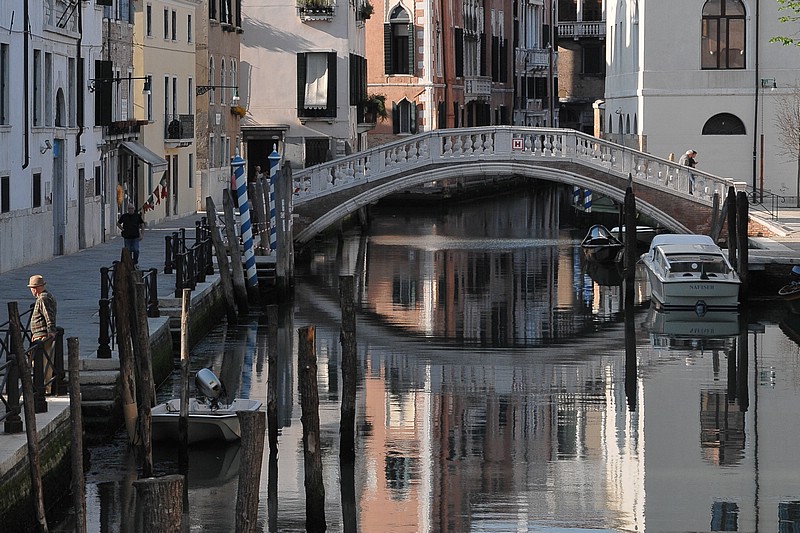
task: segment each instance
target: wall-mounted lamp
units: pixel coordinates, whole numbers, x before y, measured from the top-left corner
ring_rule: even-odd
[[[139,80],[144,80],[143,91],[141,92],[145,95],[151,94],[151,76],[144,77],[125,77],[103,78],[88,79],[88,90],[93,93],[96,89],[96,83],[109,83],[114,82],[118,83],[122,81]]]
[[[620,106],[615,112],[615,114],[619,115],[622,114],[622,109]]]
[[[774,91],[777,87],[775,78],[764,78],[766,79],[761,79],[761,87],[762,89],[769,88],[769,89]]]
[[[52,149],[53,147],[50,140],[46,139],[40,147],[40,153],[44,155],[47,151]]]
[[[240,100],[238,92],[238,86],[232,86],[210,85],[201,85],[196,87],[196,95],[200,96],[210,91],[217,89],[234,89],[234,94],[231,100],[232,105],[237,105]]]

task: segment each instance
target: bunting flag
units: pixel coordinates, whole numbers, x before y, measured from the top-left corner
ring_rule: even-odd
[[[161,179],[142,206],[142,211],[145,212],[153,210],[156,205],[160,205],[161,198],[167,198],[167,178],[165,174]]]

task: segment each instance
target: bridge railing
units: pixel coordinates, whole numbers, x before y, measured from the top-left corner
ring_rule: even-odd
[[[295,172],[293,178],[296,205],[335,192],[433,165],[446,165],[458,160],[529,162],[533,163],[558,160],[577,163],[602,170],[621,178],[633,177],[634,182],[647,185],[710,206],[715,192],[724,198],[730,185],[744,191],[746,183],[716,176],[663,159],[574,130],[504,126],[494,126],[430,131]]]

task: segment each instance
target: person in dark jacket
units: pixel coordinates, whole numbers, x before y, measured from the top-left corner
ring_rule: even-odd
[[[133,203],[129,203],[127,207],[127,213],[122,214],[118,220],[117,225],[121,230],[124,241],[124,247],[130,251],[134,264],[138,265],[140,242],[143,238],[145,223],[140,213],[137,212]]]
[[[32,275],[29,280],[28,286],[36,300],[32,312],[30,325],[32,345],[40,342],[47,358],[44,365],[45,371],[45,384],[52,378],[53,372],[52,359],[57,331],[56,326],[57,304],[55,297],[45,288],[46,283],[42,275]],[[45,392],[49,392],[49,385]]]

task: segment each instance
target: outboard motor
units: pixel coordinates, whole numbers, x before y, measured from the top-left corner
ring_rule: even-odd
[[[196,373],[195,381],[195,385],[198,392],[210,399],[211,399],[214,404],[223,393],[223,388],[221,382],[211,370],[207,368],[203,368]]]

